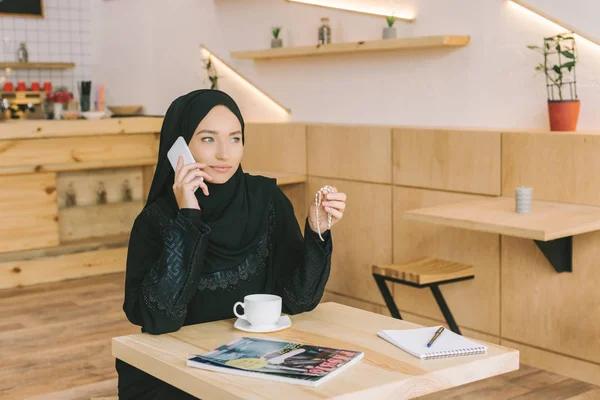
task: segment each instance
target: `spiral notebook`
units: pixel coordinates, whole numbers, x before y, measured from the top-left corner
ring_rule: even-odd
[[[421,359],[429,359],[450,357],[485,353],[487,350],[487,346],[472,341],[447,329],[446,328],[428,349],[427,344],[441,326],[402,330],[385,330],[378,332],[378,336],[395,345],[405,351]]]

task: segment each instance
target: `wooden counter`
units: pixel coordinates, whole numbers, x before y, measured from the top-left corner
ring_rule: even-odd
[[[133,117],[131,118],[111,118],[95,120],[8,120],[0,123],[0,140],[15,139],[35,139],[44,138],[75,137],[95,135],[111,135],[145,133],[159,133],[161,129],[163,118],[153,117]]]
[[[157,156],[162,118],[135,118],[64,121],[8,121],[0,124],[0,217],[3,222],[0,228],[0,288],[6,288],[81,277],[124,270],[128,236],[135,218],[142,209],[153,177]],[[295,206],[298,219],[303,228],[306,210],[305,185],[307,178],[305,171],[296,169],[286,172],[284,168],[273,171],[265,170],[264,164],[256,163],[257,168],[248,168],[248,173],[273,177]],[[98,203],[98,191],[105,191],[105,203]],[[68,206],[71,194],[75,195],[75,205]]]

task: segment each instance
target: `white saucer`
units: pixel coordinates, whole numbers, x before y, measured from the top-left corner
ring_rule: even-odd
[[[247,332],[260,333],[264,333],[280,331],[287,328],[291,327],[291,319],[286,315],[280,317],[278,321],[274,325],[264,326],[253,326],[247,321],[243,319],[237,319],[234,325],[234,328]]]

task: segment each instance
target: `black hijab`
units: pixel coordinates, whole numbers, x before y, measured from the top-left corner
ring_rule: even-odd
[[[227,269],[242,263],[250,250],[254,248],[265,229],[269,207],[276,180],[257,176],[252,176],[244,173],[241,164],[233,175],[226,183],[218,184],[206,182],[210,195],[206,197],[199,188],[195,193],[201,209],[202,221],[211,228],[203,273],[211,273]],[[219,90],[204,89],[194,91],[178,98],[172,103],[166,114],[162,125],[159,148],[158,161],[146,204],[148,206],[155,202],[163,209],[173,216],[178,212],[178,206],[172,188],[174,180],[174,172],[167,158],[167,153],[178,137],[182,135],[188,144],[198,125],[215,106],[222,105],[228,108],[239,120],[242,128],[242,143],[245,143],[244,122],[238,106],[230,96]]]

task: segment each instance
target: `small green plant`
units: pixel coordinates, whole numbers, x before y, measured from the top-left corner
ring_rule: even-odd
[[[272,33],[274,38],[277,39],[279,36],[280,32],[282,28],[278,26],[276,26],[272,28]]]
[[[555,100],[555,88],[558,95],[559,100],[564,100],[564,94],[563,90],[565,85],[569,86],[572,100],[577,100],[575,67],[578,62],[575,39],[572,32],[568,32],[554,36],[545,38],[543,47],[531,45],[526,47],[532,50],[536,51],[543,55],[543,62],[535,67],[535,71],[541,71],[545,73],[549,100]]]
[[[205,60],[204,61],[205,67],[207,71],[208,77],[211,83],[211,89],[218,89],[218,81],[219,77],[217,74],[217,72],[213,62],[210,56]]]
[[[396,19],[393,15],[391,16],[387,16],[386,19],[389,28],[393,27],[394,24],[396,20]]]

